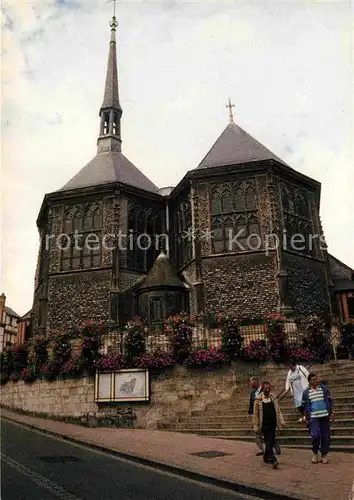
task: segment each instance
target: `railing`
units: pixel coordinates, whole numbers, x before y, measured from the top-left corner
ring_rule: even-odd
[[[192,329],[192,348],[202,347],[205,348],[220,348],[222,345],[222,325],[219,323],[211,323],[207,321],[196,321]],[[262,319],[249,320],[248,318],[239,320],[239,332],[242,338],[242,348],[246,347],[253,341],[263,341],[268,345],[266,333],[266,322]],[[162,328],[154,327],[147,328],[146,339],[146,351],[153,352],[157,350],[164,352],[170,352],[172,348],[170,335]],[[283,345],[288,351],[292,348],[302,348],[304,340],[309,338],[309,330],[305,329],[301,324],[296,324],[294,321],[286,320],[284,326],[286,337]],[[124,331],[111,331],[102,335],[102,353],[114,352],[118,352],[122,353],[124,348]],[[325,345],[317,349],[316,356],[317,361],[324,352],[332,343],[332,348],[335,354],[334,345],[340,335],[340,326],[336,327],[332,325],[324,331]]]

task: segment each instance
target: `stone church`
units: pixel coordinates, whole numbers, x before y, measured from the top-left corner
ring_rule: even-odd
[[[119,96],[115,35],[117,23],[113,16],[106,80],[102,105],[99,112],[100,122],[96,156],[59,190],[44,197],[37,222],[41,242],[38,259],[32,315],[33,333],[62,331],[90,319],[116,327],[138,314],[149,324],[161,322],[167,316],[184,311],[194,315],[213,315],[231,311],[243,317],[254,318],[277,312],[300,315],[313,313],[327,315],[337,308],[329,256],[325,247],[319,214],[321,186],[318,182],[296,171],[234,123],[230,108],[230,121],[197,167],[186,174],[176,187],[159,188],[125,157],[122,151],[122,108]],[[285,243],[284,234],[289,237],[298,233],[307,236],[313,233],[321,238],[295,249]],[[278,235],[281,246],[269,245],[267,239],[270,234]],[[241,234],[238,243],[230,238],[230,234]],[[85,245],[88,239],[101,242],[96,245]],[[354,284],[352,273],[345,287]],[[125,235],[125,245],[120,245],[120,235]],[[65,235],[66,245],[57,243]],[[150,236],[154,244],[147,245]]]

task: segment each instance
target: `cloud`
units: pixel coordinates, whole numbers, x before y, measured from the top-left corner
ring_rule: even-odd
[[[216,14],[199,22],[194,25],[190,33],[189,41],[192,45],[196,43],[205,45],[209,47],[213,50],[224,50],[235,46],[250,43],[254,38],[254,29],[250,24],[240,19],[236,18],[231,14]]]

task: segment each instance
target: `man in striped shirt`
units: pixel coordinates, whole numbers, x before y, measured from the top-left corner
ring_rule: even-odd
[[[331,396],[327,386],[320,384],[316,374],[310,373],[308,377],[309,387],[303,392],[302,405],[304,409],[306,421],[309,425],[310,432],[312,440],[312,448],[313,452],[312,463],[317,463],[319,449],[321,453],[321,460],[324,464],[328,463],[328,455],[330,443],[330,423],[333,419],[334,411]]]

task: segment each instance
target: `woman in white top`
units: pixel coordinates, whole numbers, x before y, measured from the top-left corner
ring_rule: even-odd
[[[291,392],[294,398],[295,408],[297,408],[302,416],[299,420],[299,422],[304,421],[304,411],[301,405],[302,401],[302,395],[304,390],[308,388],[308,379],[309,373],[307,369],[301,365],[297,365],[294,360],[290,360],[289,365],[289,372],[288,372],[285,386],[286,392],[292,391]]]

